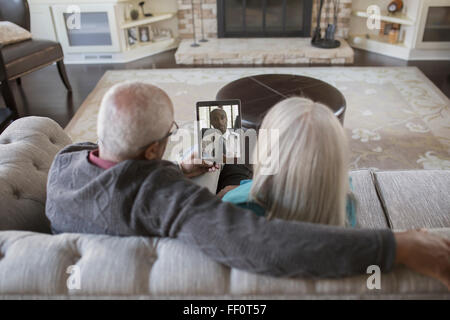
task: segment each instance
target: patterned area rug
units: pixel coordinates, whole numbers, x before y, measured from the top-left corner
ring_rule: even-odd
[[[75,142],[87,141],[96,142],[96,121],[100,102],[104,93],[114,84],[128,80],[140,80],[154,84],[166,91],[174,102],[176,119],[180,123],[188,125],[195,119],[195,102],[202,100],[214,100],[219,89],[226,84],[239,78],[266,73],[284,73],[309,76],[323,80],[338,88],[345,96],[347,103],[345,126],[350,141],[351,151],[351,169],[365,168],[388,169],[450,169],[450,103],[448,98],[438,89],[415,67],[345,67],[315,68],[234,68],[208,69],[167,69],[143,70],[108,71],[80,108],[65,130]]]

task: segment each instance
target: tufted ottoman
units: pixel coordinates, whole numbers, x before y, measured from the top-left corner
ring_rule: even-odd
[[[435,280],[418,274],[403,267],[398,267],[391,273],[381,275],[381,290],[369,290],[366,286],[367,274],[341,279],[307,279],[275,278],[253,274],[223,266],[209,259],[199,252],[175,240],[168,239],[137,237],[116,237],[96,235],[71,234],[49,235],[49,224],[45,216],[46,180],[48,170],[55,155],[60,149],[71,142],[65,133],[54,121],[44,118],[30,117],[17,120],[0,136],[0,298],[63,298],[67,299],[116,297],[157,299],[174,298],[270,298],[278,299],[357,298],[432,298],[449,299],[450,295],[445,286]],[[374,172],[365,170],[351,172],[358,204],[358,226],[368,228],[391,228],[396,229],[421,227],[450,238],[450,171],[424,171]],[[68,289],[67,282],[71,265],[81,270],[80,289]]]

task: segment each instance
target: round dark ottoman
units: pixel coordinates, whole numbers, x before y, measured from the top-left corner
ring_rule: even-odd
[[[241,109],[242,126],[247,129],[251,128],[258,129],[264,116],[270,108],[274,106],[276,103],[289,97],[296,96],[306,97],[326,105],[330,108],[343,124],[346,107],[346,102],[344,97],[339,90],[327,83],[317,79],[303,76],[283,74],[266,74],[243,78],[232,82],[221,88],[216,97],[217,100],[240,99],[242,104]]]

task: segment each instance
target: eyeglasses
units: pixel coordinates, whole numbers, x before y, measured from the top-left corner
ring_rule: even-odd
[[[174,121],[173,122],[169,131],[166,135],[161,138],[157,140],[155,140],[145,146],[138,148],[141,149],[146,149],[152,144],[156,142],[158,142],[166,139],[172,135],[176,133],[179,128],[178,124]]]
[[[155,142],[163,140],[169,137],[177,132],[179,128],[178,124],[174,121],[173,121],[172,125],[168,133],[162,138],[158,140],[154,141]]]

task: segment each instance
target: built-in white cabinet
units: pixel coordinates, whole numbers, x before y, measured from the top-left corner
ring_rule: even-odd
[[[157,53],[175,48],[178,44],[178,31],[176,17],[177,4],[175,0],[147,0],[148,5],[144,7],[144,11],[153,13],[151,17],[144,16],[138,1],[132,0],[29,0],[31,17],[31,30],[33,37],[59,41],[63,47],[66,63],[110,63],[126,62],[142,58]],[[135,20],[131,20],[130,13],[133,9],[138,10],[140,16]],[[164,37],[159,34],[155,30],[164,30]]]
[[[106,4],[80,4],[75,7],[71,7],[63,4],[51,6],[57,36],[66,53],[94,53],[121,52],[121,45],[117,26],[116,7],[115,3]]]
[[[421,49],[450,49],[450,0],[428,0],[423,3],[423,7],[419,14],[418,21],[419,28],[418,28],[415,40],[415,47]]]
[[[350,26],[350,45],[354,47],[406,60],[450,60],[450,0],[403,0],[404,7],[400,12],[393,14],[387,12],[387,8],[391,0],[352,0],[352,16]],[[367,9],[374,4],[380,8],[380,19],[382,23],[395,24],[398,26],[398,32],[394,40],[387,35],[381,34],[380,29],[370,29],[367,25],[368,18],[372,17],[373,11]]]

